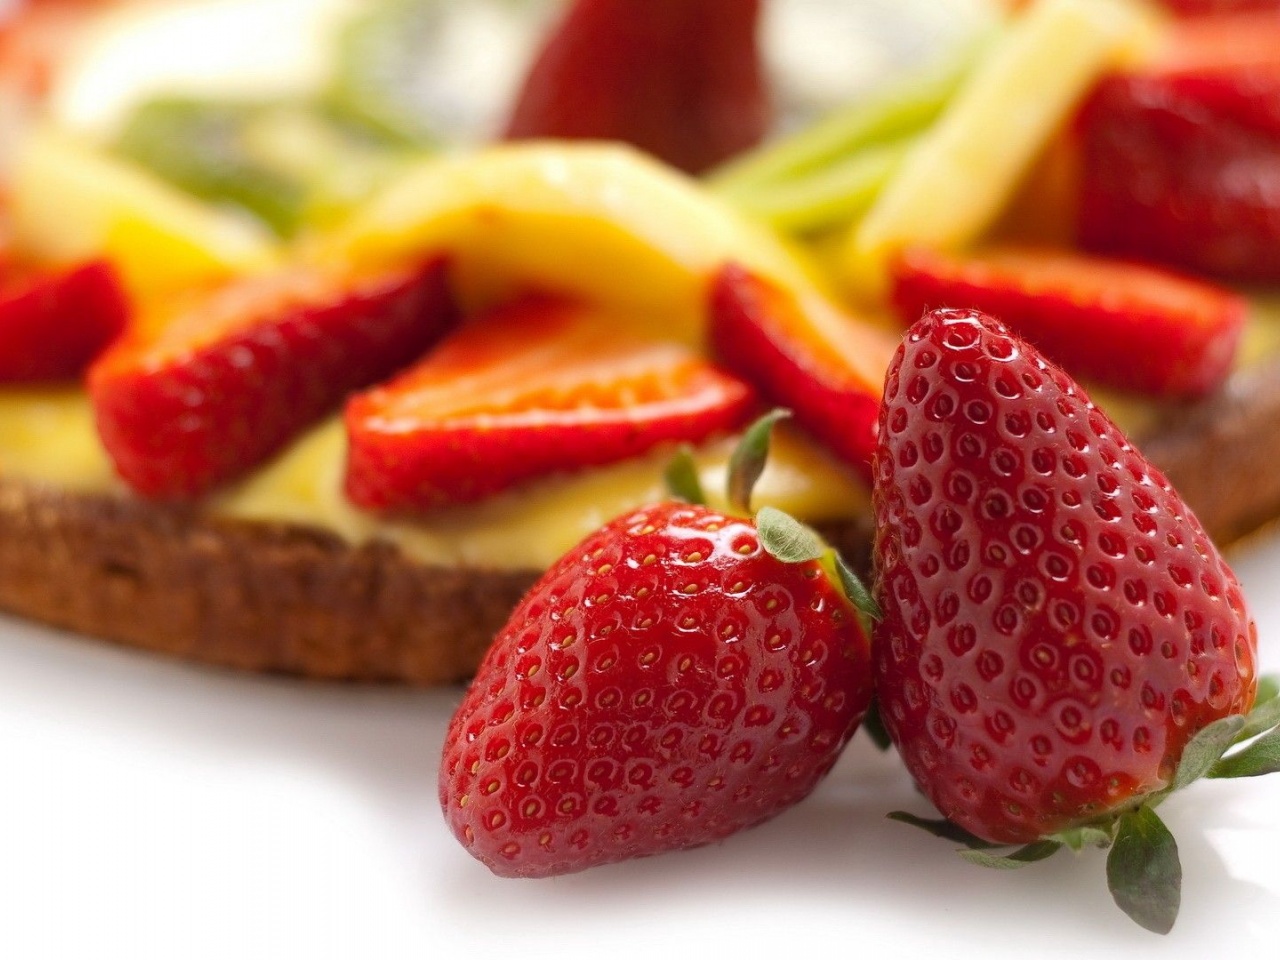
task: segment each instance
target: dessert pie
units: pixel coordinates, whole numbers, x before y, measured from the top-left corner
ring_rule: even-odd
[[[1250,96],[1272,96],[1280,60],[1221,65],[1182,34],[1099,0],[1042,0],[985,34],[953,64],[870,94],[830,122],[742,153],[763,127],[760,77],[723,81],[681,75],[710,114],[760,108],[724,142],[682,128],[670,155],[734,159],[698,180],[630,146],[540,138],[562,131],[537,104],[584,83],[561,23],[532,72],[510,132],[537,139],[449,152],[426,146],[416,106],[346,63],[343,94],[315,103],[162,96],[137,106],[121,128],[93,142],[45,120],[20,125],[8,186],[13,237],[0,304],[0,377],[14,302],[63,286],[74,269],[108,276],[87,306],[67,307],[51,294],[40,323],[70,327],[131,304],[124,334],[103,320],[84,385],[13,374],[0,388],[0,609],[80,633],[226,667],[340,679],[435,684],[465,679],[525,589],[560,553],[613,515],[662,495],[664,467],[680,444],[691,444],[706,490],[720,490],[735,432],[770,402],[793,408],[757,496],[818,526],[856,562],[866,565],[871,538],[865,468],[879,385],[898,328],[891,305],[912,263],[940,282],[933,249],[966,258],[979,242],[1038,242],[1079,211],[1092,253],[1169,261],[1169,231],[1132,229],[1136,218],[1168,218],[1173,196],[1237,226],[1213,243],[1182,244],[1178,269],[1216,275],[1213,282],[1159,274],[1150,339],[1213,322],[1223,330],[1154,362],[1161,372],[1213,348],[1227,353],[1186,391],[1098,392],[1221,542],[1237,539],[1280,514],[1280,479],[1269,463],[1280,442],[1280,320],[1268,314],[1266,284],[1280,277],[1256,250],[1280,214],[1247,197],[1228,205],[1215,190],[1228,155],[1265,173],[1280,148],[1280,134],[1244,107],[1231,70],[1248,70]],[[1142,112],[1144,85],[1159,83],[1219,112],[1187,135],[1220,151],[1186,147],[1182,166],[1163,165],[1165,197],[1141,206],[1122,181],[1170,124]],[[672,141],[670,98],[640,96],[637,80],[614,91],[668,136],[647,142],[613,112],[605,133],[661,151]],[[1063,286],[1014,271],[1015,302],[1079,301],[1075,265]],[[387,42],[387,26],[368,13],[348,23],[344,50]],[[1248,281],[1247,300],[1217,284]],[[1092,351],[1113,349],[1103,329]]]

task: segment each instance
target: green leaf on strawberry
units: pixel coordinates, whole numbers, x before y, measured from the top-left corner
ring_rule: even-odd
[[[727,497],[730,507],[748,515],[751,511],[751,501],[755,486],[762,475],[768,459],[773,428],[779,421],[790,417],[790,411],[780,408],[771,411],[753,422],[744,432],[731,457],[727,481]]]
[[[669,492],[678,499],[691,504],[706,504],[706,497],[702,486],[692,448],[687,445],[682,445],[667,466],[664,473],[664,483]]]
[[[1171,833],[1148,804],[1120,816],[1113,845],[1107,859],[1108,886],[1117,905],[1138,924],[1156,933],[1167,934],[1172,928],[1180,908],[1182,872],[1176,843]]]

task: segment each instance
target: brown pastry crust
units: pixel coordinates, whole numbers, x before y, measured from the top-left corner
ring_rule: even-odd
[[[322,530],[211,517],[194,510],[153,505],[125,497],[67,493],[0,476],[0,609],[84,634],[192,660],[244,670],[287,673],[319,678],[434,685],[467,678],[509,611],[538,574],[424,566],[384,543],[353,547]],[[1280,445],[1280,360],[1239,373],[1220,394],[1196,405],[1169,409],[1138,444],[1162,467],[1216,539],[1225,544],[1280,515],[1280,470],[1272,463]],[[859,566],[865,567],[871,530],[866,519],[823,530]]]

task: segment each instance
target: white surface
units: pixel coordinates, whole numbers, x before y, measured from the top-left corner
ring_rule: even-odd
[[[893,756],[878,756],[859,739],[814,797],[769,824],[709,848],[603,868],[551,881],[498,881],[459,848],[443,826],[434,795],[435,764],[457,691],[419,693],[330,687],[233,675],[180,665],[0,619],[0,812],[0,956],[15,958],[374,958],[449,957],[464,946],[511,957],[687,956],[694,947],[728,957],[793,956],[806,946],[858,957],[1217,957],[1220,946],[1270,945],[1280,940],[1280,779],[1201,784],[1161,808],[1181,845],[1185,876],[1183,912],[1173,933],[1163,940],[1137,929],[1112,906],[1104,887],[1102,854],[1063,855],[1014,874],[988,871],[962,863],[948,844],[882,818],[897,807],[927,813]],[[1263,667],[1280,669],[1280,541],[1270,541],[1236,558],[1261,627]]]

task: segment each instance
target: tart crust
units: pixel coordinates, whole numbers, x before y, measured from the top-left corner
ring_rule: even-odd
[[[353,546],[323,530],[218,517],[190,508],[157,505],[123,496],[69,492],[0,476],[0,610],[76,632],[177,657],[239,670],[292,674],[322,679],[436,685],[464,680],[473,671],[490,640],[538,572],[484,570],[422,565],[387,543]],[[1167,409],[1137,443],[1161,467],[1220,544],[1232,542],[1280,516],[1280,471],[1273,462],[1280,445],[1280,359],[1241,370],[1218,395],[1197,404]],[[858,568],[867,569],[871,531],[866,518],[822,530]]]

